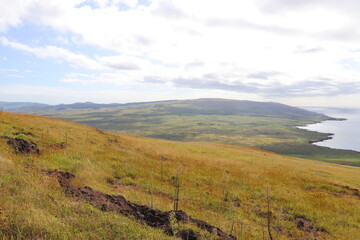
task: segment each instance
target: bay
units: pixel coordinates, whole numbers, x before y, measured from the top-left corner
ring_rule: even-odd
[[[312,124],[300,128],[312,131],[316,131],[324,133],[330,133],[334,134],[331,139],[320,142],[312,143],[319,146],[323,146],[332,148],[341,149],[360,151],[360,109],[338,108],[309,107],[302,107],[305,109],[316,112],[322,113],[331,117],[340,118],[345,118],[348,120],[342,121],[325,121],[320,123]]]

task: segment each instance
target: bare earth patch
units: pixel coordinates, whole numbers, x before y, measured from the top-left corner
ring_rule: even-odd
[[[37,144],[23,139],[7,137],[8,136],[4,136],[1,138],[9,140],[7,142],[7,144],[13,148],[15,153],[18,154],[28,154],[33,153],[40,154],[40,150]]]
[[[64,188],[65,193],[77,199],[91,204],[99,208],[104,211],[109,211],[125,215],[134,217],[137,221],[162,230],[167,234],[173,236],[174,234],[171,224],[171,215],[179,223],[185,223],[193,224],[199,228],[210,233],[215,233],[218,240],[234,240],[237,238],[224,232],[221,229],[211,225],[204,221],[192,218],[183,211],[168,211],[164,212],[147,206],[129,202],[122,195],[109,195],[94,190],[90,187],[87,186],[83,187],[77,187],[72,184],[71,181],[75,176],[71,173],[54,170],[44,171],[46,174],[57,177],[58,183]],[[200,234],[190,229],[186,229],[177,233],[176,236],[182,239],[192,240],[200,239]]]

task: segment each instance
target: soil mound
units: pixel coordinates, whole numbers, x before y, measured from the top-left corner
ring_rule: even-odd
[[[4,136],[1,138],[9,140],[7,142],[9,146],[11,146],[16,154],[28,154],[33,153],[40,154],[40,150],[37,144],[23,139],[6,137],[7,136]]]
[[[91,204],[105,211],[110,211],[125,215],[134,217],[138,221],[153,227],[161,229],[168,235],[175,235],[180,238],[189,240],[191,239],[195,240],[200,239],[200,234],[196,233],[190,229],[186,229],[175,233],[171,225],[171,219],[175,219],[178,223],[191,223],[204,230],[217,235],[218,240],[236,240],[236,237],[228,234],[216,227],[211,225],[204,221],[192,218],[183,211],[168,211],[164,212],[156,209],[151,208],[145,205],[141,205],[127,201],[122,195],[109,195],[94,190],[90,187],[87,186],[83,187],[77,187],[72,184],[71,181],[75,176],[71,173],[54,170],[55,171],[45,171],[43,172],[49,175],[56,176],[60,185],[64,188],[66,194]]]
[[[318,237],[325,233],[327,233],[326,229],[322,228],[318,228],[314,226],[310,220],[303,216],[296,216],[294,220],[297,225],[297,228],[301,229],[302,231],[310,233],[314,238]]]

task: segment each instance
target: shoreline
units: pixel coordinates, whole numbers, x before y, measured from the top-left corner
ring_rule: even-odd
[[[349,147],[334,147],[323,145],[318,144],[324,142],[334,139],[335,133],[328,133],[315,130],[311,130],[306,128],[310,125],[324,123],[327,121],[343,121],[350,120],[347,118],[336,118],[328,117],[330,118],[322,121],[317,121],[317,122],[304,125],[300,126],[295,126],[299,129],[312,132],[316,132],[321,134],[325,134],[325,136],[316,140],[309,140],[308,143],[315,146],[321,147],[325,147],[330,149],[339,150],[343,150],[350,151],[358,153],[360,153],[360,150],[356,150]]]
[[[314,132],[323,133],[321,134],[326,134],[327,136],[318,140],[309,140],[309,143],[312,144],[322,142],[333,139],[333,136],[336,134],[332,133],[324,133],[316,131],[312,131]],[[305,128],[304,130],[306,130]]]
[[[345,121],[349,119],[345,118],[340,118],[328,117],[330,118],[323,121],[320,122],[329,121]]]
[[[323,123],[327,121],[344,121],[348,120],[347,118],[343,118],[327,117],[327,119],[320,121],[316,121],[313,123],[308,124],[299,126],[295,126],[296,128],[312,132],[316,132],[322,134],[327,134],[324,137],[317,140],[310,140],[307,142],[313,145],[320,146],[322,146],[315,143],[318,143],[325,142],[325,141],[333,139],[333,136],[336,134],[334,133],[318,132],[320,131],[305,129],[310,125],[311,125]],[[328,146],[324,146],[322,147],[326,147]],[[332,149],[336,149],[338,148],[334,148]],[[331,148],[330,146],[329,148]]]

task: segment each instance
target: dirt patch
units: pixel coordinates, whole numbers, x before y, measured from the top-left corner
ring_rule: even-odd
[[[331,194],[336,197],[347,196],[352,196],[357,198],[360,199],[360,190],[346,185],[341,185],[332,183],[328,184],[331,186],[327,187],[323,187],[309,186],[305,188],[305,190],[310,191],[323,191],[327,193]],[[332,186],[332,188],[329,187]]]
[[[138,221],[159,229],[162,229],[167,235],[174,235],[170,221],[172,215],[176,221],[182,223],[191,223],[203,230],[216,234],[219,240],[235,240],[236,237],[228,234],[216,227],[211,225],[204,221],[192,218],[183,211],[168,211],[164,212],[147,206],[129,202],[122,195],[109,195],[94,190],[90,187],[87,186],[83,187],[77,187],[72,184],[71,181],[75,176],[71,173],[54,170],[55,171],[45,171],[43,172],[49,175],[56,176],[60,185],[64,188],[65,193],[77,199],[91,204],[99,208],[104,211],[110,211],[128,216],[134,217]],[[182,239],[200,239],[200,235],[189,229],[185,229],[176,234],[176,235]]]
[[[333,184],[333,185],[344,189],[344,192],[341,193],[345,194],[352,195],[360,199],[360,190],[355,188],[352,188],[348,186],[344,185]]]
[[[296,223],[298,229],[299,229],[310,234],[315,239],[321,236],[326,233],[328,233],[326,229],[322,228],[315,227],[310,220],[303,216],[297,216],[294,218],[294,222]]]
[[[177,237],[181,239],[194,240],[195,240],[201,239],[201,236],[199,234],[194,232],[194,231],[190,229],[185,229],[187,230],[183,230],[177,233],[176,236]]]
[[[13,148],[15,153],[18,154],[28,154],[33,153],[40,154],[40,150],[37,144],[23,139],[14,138],[6,137],[8,136],[3,136],[2,138],[7,140],[7,144]]]

